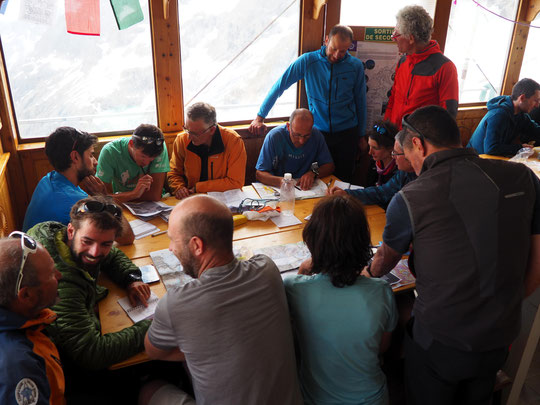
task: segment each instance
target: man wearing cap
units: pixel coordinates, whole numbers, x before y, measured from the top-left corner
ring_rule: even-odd
[[[141,124],[135,130],[130,138],[123,138],[107,143],[100,152],[97,169],[97,175],[105,184],[109,193],[114,195],[114,199],[119,202],[125,202],[133,200],[156,201],[161,199],[166,174],[169,170],[169,161],[162,131],[158,127],[148,124]]]

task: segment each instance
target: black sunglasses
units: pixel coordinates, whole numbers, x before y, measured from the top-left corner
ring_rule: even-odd
[[[405,115],[404,115],[402,119],[402,127],[404,127],[411,131],[416,133],[420,139],[422,143],[423,144],[424,144],[424,140],[427,139],[424,135],[408,122],[408,117],[411,115],[409,114]]]
[[[37,249],[37,244],[35,240],[26,234],[22,232],[18,231],[13,231],[7,238],[19,238],[21,242],[22,253],[22,257],[19,271],[17,279],[16,284],[15,294],[18,295],[21,287],[23,276],[23,270],[26,262],[29,255],[36,253]]]
[[[150,144],[154,143],[158,146],[162,145],[165,139],[160,137],[160,138],[144,136],[137,135],[133,134],[132,136],[135,137],[145,144]]]
[[[121,208],[114,204],[99,202],[101,201],[88,201],[83,204],[78,208],[77,213],[94,212],[101,212],[105,211],[113,215],[118,218],[121,218],[122,214]]]

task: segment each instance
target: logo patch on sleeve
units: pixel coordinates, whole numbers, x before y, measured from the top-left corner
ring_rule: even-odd
[[[15,397],[18,405],[33,405],[37,404],[39,396],[38,388],[34,381],[28,378],[24,378],[20,380],[15,389]]]

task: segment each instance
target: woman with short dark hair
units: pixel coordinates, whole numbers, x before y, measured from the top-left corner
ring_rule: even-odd
[[[369,228],[362,205],[356,198],[347,195],[327,197],[317,204],[310,219],[303,232],[303,238],[313,257],[301,266],[301,274],[289,277],[284,280],[295,333],[299,342],[301,362],[299,368],[299,379],[306,404],[388,404],[388,397],[385,376],[380,367],[378,355],[385,350],[390,340],[390,334],[396,325],[398,316],[391,288],[384,280],[364,278],[360,273],[372,256]]]

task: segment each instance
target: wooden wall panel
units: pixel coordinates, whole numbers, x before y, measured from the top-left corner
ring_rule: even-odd
[[[9,153],[4,153],[0,155],[0,237],[6,237],[12,231],[17,229],[16,221],[11,200],[11,195],[7,177],[7,168],[10,155]]]
[[[458,124],[460,130],[461,138],[463,146],[467,144],[474,131],[483,117],[487,112],[487,107],[467,107],[459,109],[456,120]]]

